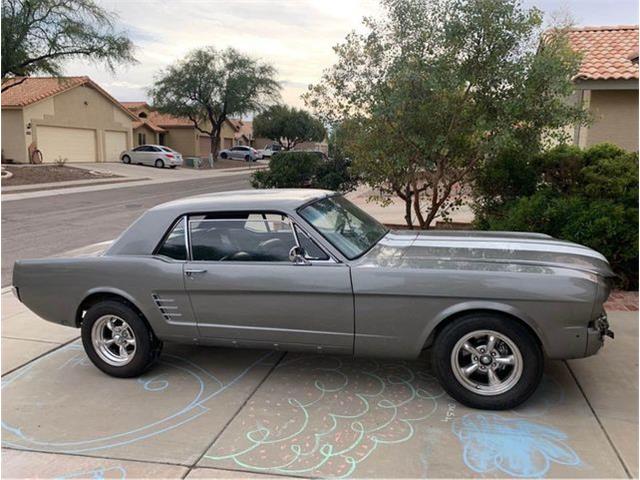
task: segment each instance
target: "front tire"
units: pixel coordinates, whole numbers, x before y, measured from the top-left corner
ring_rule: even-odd
[[[122,158],[122,162],[126,164],[130,164],[131,163],[131,159],[128,155],[124,155]]]
[[[437,376],[447,393],[464,405],[474,408],[494,410],[512,409],[524,402],[533,394],[541,381],[544,363],[542,351],[537,338],[525,327],[513,319],[499,315],[485,314],[471,314],[460,318],[445,326],[435,339],[432,355],[432,362]]]
[[[150,368],[159,355],[162,344],[156,338],[142,317],[135,311],[124,303],[108,299],[89,308],[83,319],[81,327],[82,342],[86,353],[94,365],[104,372],[112,376],[126,378],[139,376]]]
[[[227,159],[228,156],[226,152],[225,154],[224,152],[220,154],[220,157],[223,159]]]

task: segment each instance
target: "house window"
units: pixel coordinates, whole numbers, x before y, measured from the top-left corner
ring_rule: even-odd
[[[138,133],[138,145],[142,145],[146,144],[146,134],[144,133]]]
[[[159,136],[159,144],[161,145],[165,145],[165,135],[164,133],[160,133]]]

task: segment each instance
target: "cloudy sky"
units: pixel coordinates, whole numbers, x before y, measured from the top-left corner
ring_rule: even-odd
[[[88,75],[121,101],[147,100],[146,90],[161,69],[181,58],[191,49],[211,44],[217,48],[232,47],[273,64],[283,85],[282,97],[286,103],[303,106],[299,97],[306,89],[308,84],[316,82],[324,69],[334,62],[332,46],[340,42],[349,31],[360,28],[362,17],[379,13],[377,0],[97,0],[105,8],[118,14],[121,27],[128,32],[136,47],[135,55],[140,63],[120,68],[115,75],[99,67],[77,62],[67,65],[66,73],[70,75]],[[579,25],[638,24],[638,0],[522,0],[528,6],[535,6],[546,12],[569,16]]]

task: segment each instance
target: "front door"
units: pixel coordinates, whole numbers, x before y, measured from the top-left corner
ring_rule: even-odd
[[[291,224],[284,215],[258,212],[253,214],[205,215],[190,218],[189,225],[191,259],[184,264],[185,285],[196,317],[200,336],[205,342],[223,345],[248,346],[291,350],[295,349],[352,353],[354,329],[353,297],[348,266],[333,261],[327,255],[325,259],[312,259],[304,264],[293,264],[288,257],[290,249],[297,244]]]

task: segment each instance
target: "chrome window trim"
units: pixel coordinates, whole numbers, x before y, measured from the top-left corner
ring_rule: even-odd
[[[233,264],[260,265],[293,265],[293,263],[288,261],[279,261],[281,262],[269,261],[264,262],[254,261],[220,260],[197,260],[193,258],[192,251],[192,247],[190,235],[192,216],[207,215],[207,213],[193,213],[184,215],[183,218],[187,217],[185,228],[185,238],[187,242],[187,252],[188,262],[216,264],[227,263]],[[300,247],[300,243],[295,228],[297,226],[330,258],[326,260],[314,260],[308,259],[311,265],[331,265],[343,263],[338,261],[332,253],[327,251],[325,247],[319,244],[315,238],[304,228],[288,214],[277,211],[256,211],[250,213],[264,216],[268,214],[276,214],[286,218],[291,227],[294,240],[296,246]],[[207,219],[206,222],[221,221],[240,221],[244,222],[251,221],[268,222],[273,220],[249,220],[245,218],[222,218],[220,219]],[[207,212],[211,214],[225,212]]]

